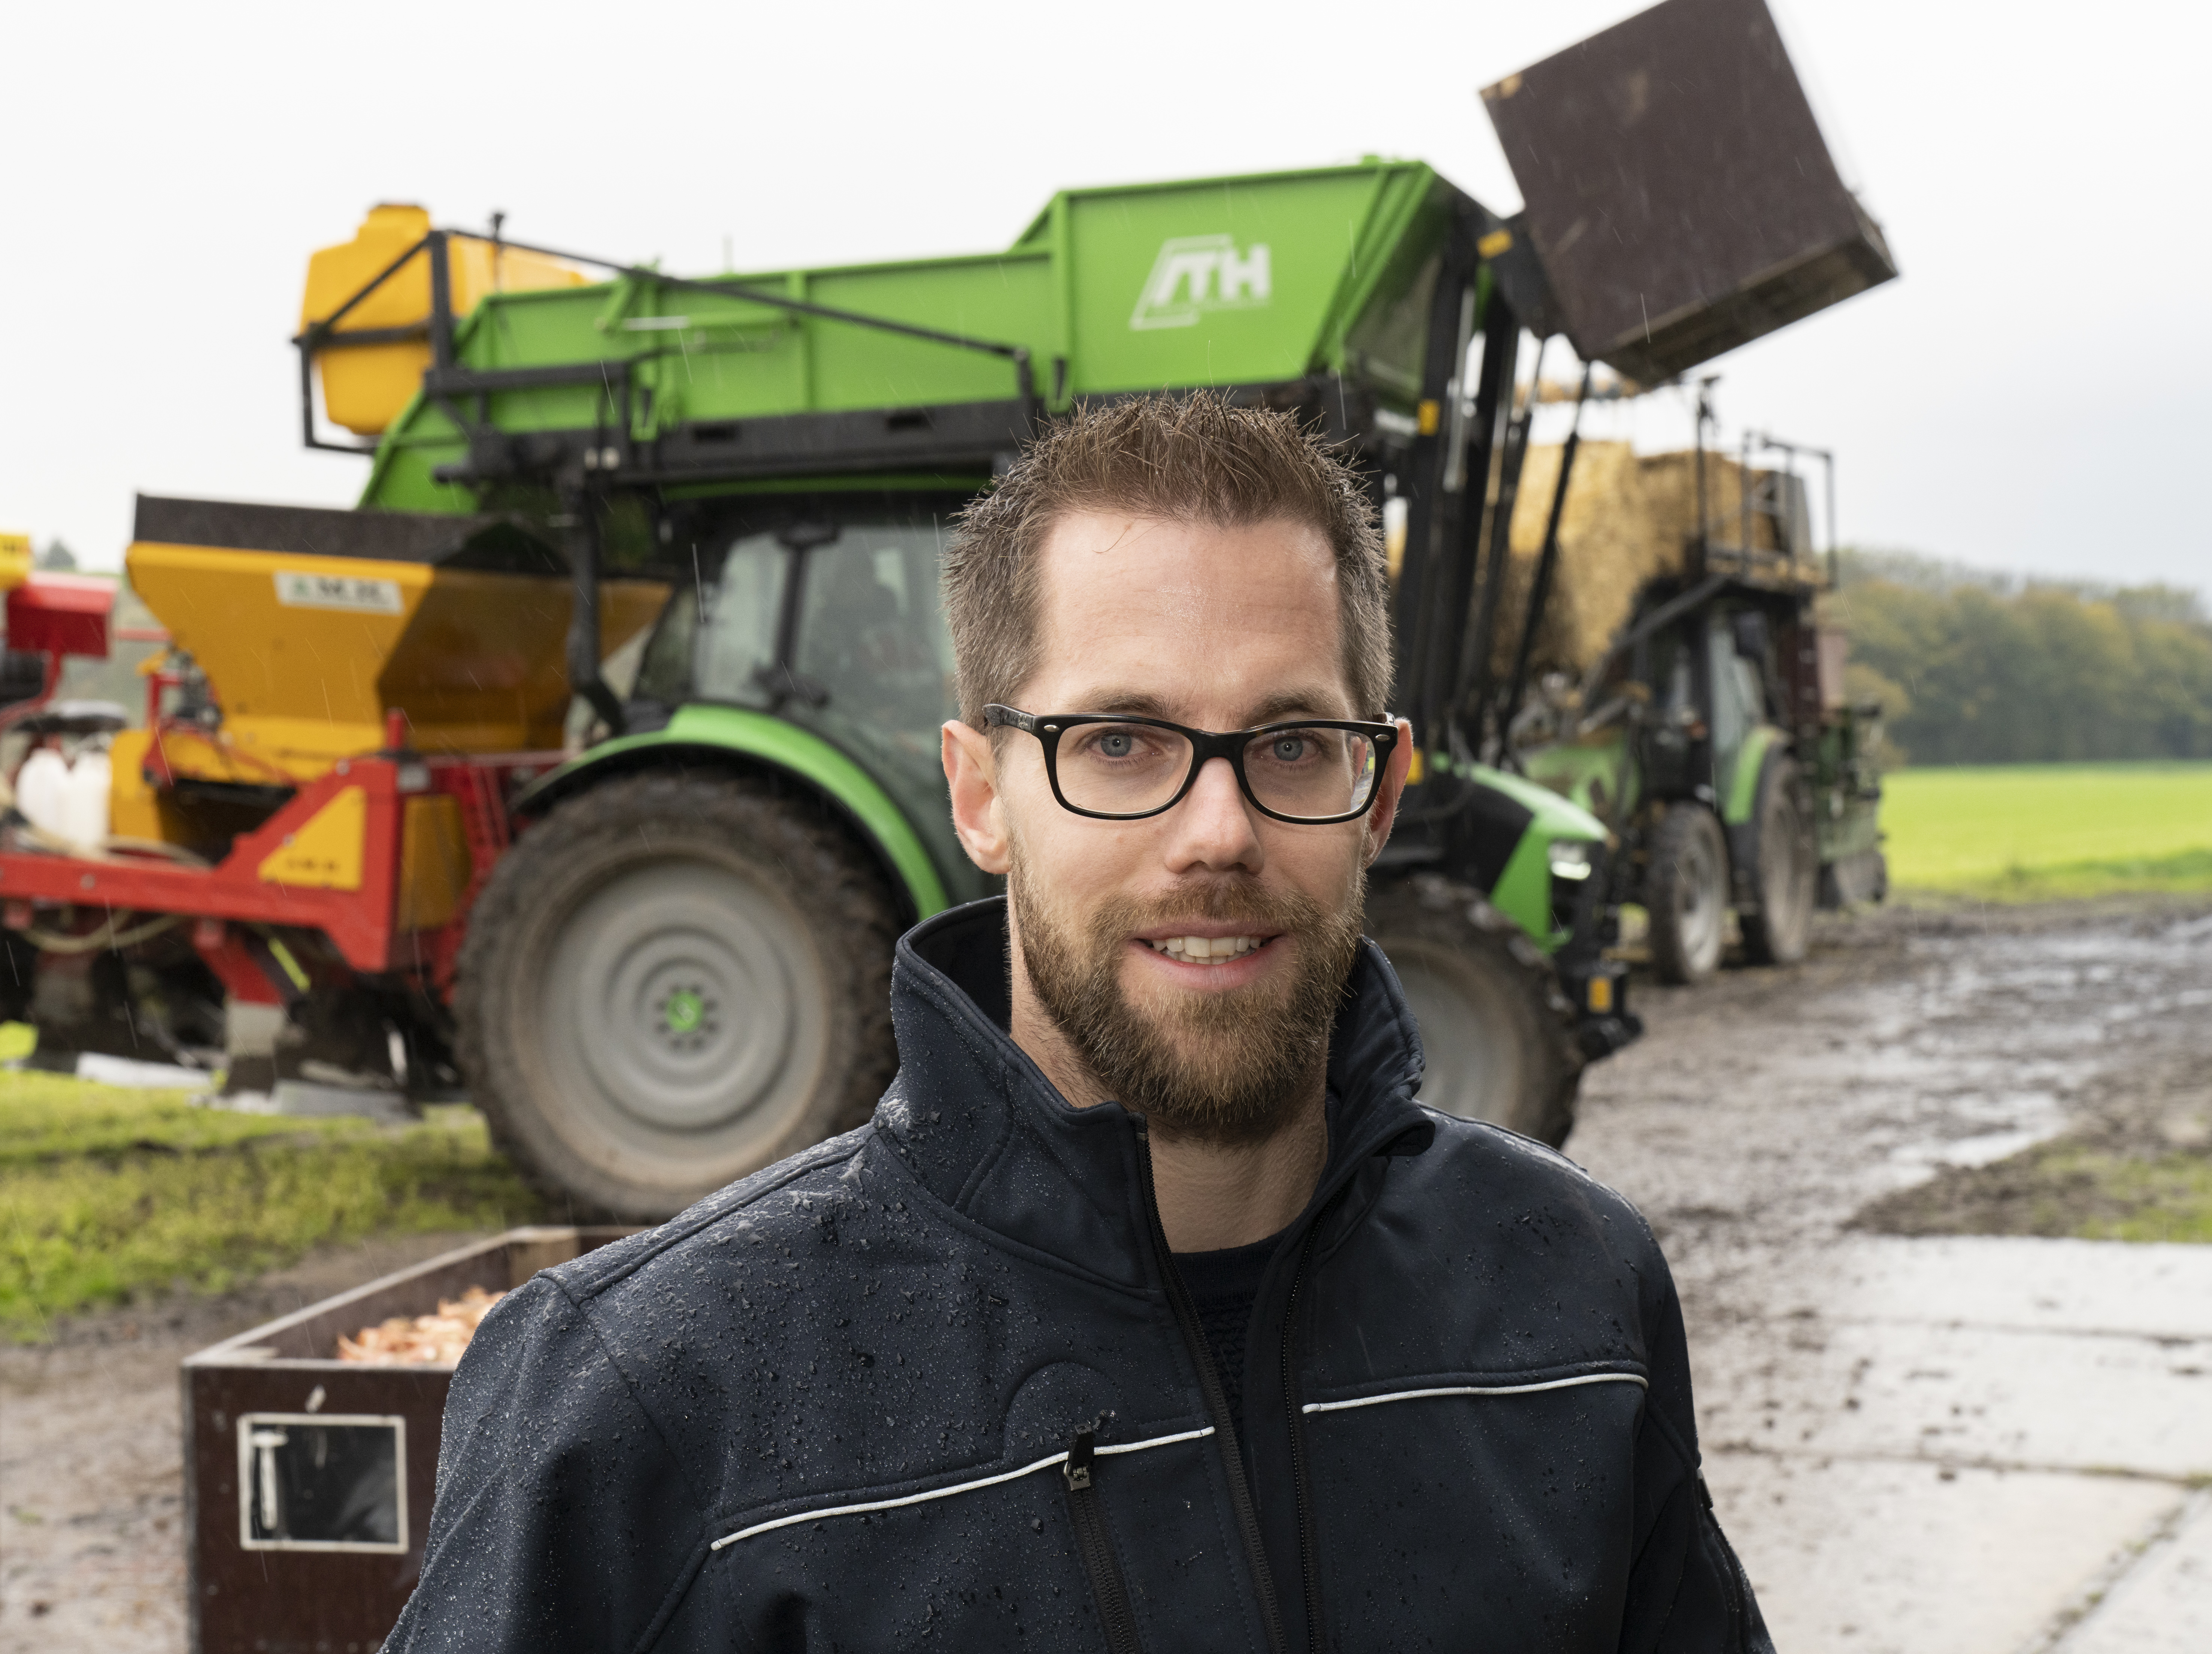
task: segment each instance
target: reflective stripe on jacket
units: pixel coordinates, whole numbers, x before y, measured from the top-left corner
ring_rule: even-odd
[[[1057,1651],[1758,1651],[1770,1647],[1747,1584],[1703,1496],[1680,1306],[1659,1249],[1632,1207],[1547,1147],[1419,1105],[1419,1043],[1395,977],[1370,944],[1356,965],[1331,1045],[1331,1156],[1312,1201],[1269,1262],[1249,1336],[1243,1418],[1232,1420],[1158,1231],[1142,1121],[1115,1104],[1072,1109],[1007,1036],[1004,906],[993,901],[939,915],[901,941],[892,989],[902,1069],[869,1125],[730,1187],[665,1225],[537,1276],[486,1318],[451,1389],[422,1582],[386,1648],[397,1654],[436,1650]]]

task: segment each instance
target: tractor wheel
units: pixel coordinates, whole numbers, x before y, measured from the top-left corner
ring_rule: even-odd
[[[1583,1061],[1570,1039],[1565,1020],[1571,1013],[1549,964],[1524,934],[1472,889],[1431,873],[1379,884],[1369,892],[1366,930],[1389,956],[1418,1025],[1426,1061],[1420,1100],[1444,1112],[1498,1124],[1557,1147],[1571,1129]]]
[[[1724,917],[1729,896],[1729,863],[1723,830],[1712,812],[1696,804],[1679,803],[1668,807],[1652,837],[1645,894],[1653,964],[1662,981],[1680,985],[1708,980],[1718,967],[1724,943]]]
[[[1759,964],[1792,964],[1804,958],[1819,891],[1819,854],[1816,830],[1798,767],[1787,755],[1771,753],[1763,763],[1752,825],[1751,872],[1759,902],[1759,911],[1740,915],[1745,957]]]
[[[471,921],[457,990],[460,1065],[498,1144],[532,1182],[580,1209],[631,1220],[661,1220],[732,1181],[866,1119],[896,1066],[889,1013],[889,977],[896,927],[892,897],[867,855],[815,805],[742,781],[651,774],[611,780],[559,806],[503,856]]]

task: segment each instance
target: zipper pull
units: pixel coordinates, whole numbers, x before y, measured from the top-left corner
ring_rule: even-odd
[[[1064,1477],[1070,1492],[1091,1488],[1092,1482],[1092,1465],[1095,1450],[1095,1431],[1085,1426],[1076,1432],[1063,1469]]]
[[[1144,1654],[1137,1622],[1097,1490],[1093,1485],[1097,1421],[1076,1429],[1062,1468],[1068,1491],[1069,1513],[1110,1654]]]

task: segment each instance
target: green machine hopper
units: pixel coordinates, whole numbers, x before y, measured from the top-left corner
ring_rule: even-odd
[[[419,388],[375,441],[363,513],[500,514],[566,555],[574,583],[568,671],[600,726],[588,751],[512,801],[519,832],[474,903],[450,1017],[468,1086],[520,1165],[588,1207],[649,1219],[866,1116],[893,1068],[885,995],[892,939],[906,922],[989,890],[953,839],[938,762],[938,725],[956,711],[935,579],[950,522],[1034,433],[1082,401],[1202,387],[1296,412],[1360,467],[1390,542],[1399,658],[1393,708],[1414,723],[1418,778],[1370,894],[1369,927],[1396,963],[1428,1046],[1427,1101],[1559,1142],[1568,1131],[1581,1070],[1636,1036],[1621,964],[1607,958],[1607,832],[1595,817],[1489,763],[1520,685],[1492,681],[1504,564],[1528,426],[1512,394],[1525,331],[1567,334],[1584,357],[1670,374],[1893,273],[1877,233],[1833,173],[1762,0],[1670,1],[1485,94],[1529,204],[1508,220],[1412,160],[1061,192],[1005,252],[838,267],[685,277],[459,230],[429,230],[300,334],[302,422],[323,447],[313,377],[404,342],[428,350]],[[666,580],[674,593],[619,690],[600,656],[599,582],[612,575]],[[427,289],[424,313],[400,325],[370,300],[400,280]],[[492,289],[465,315],[453,303],[461,251]],[[1658,325],[1625,330],[1622,293],[1644,294]],[[513,254],[540,285],[501,291],[499,261]],[[546,286],[549,258],[606,278]],[[1589,228],[1602,221],[1616,252],[1595,258]]]
[[[1079,399],[1173,387],[1277,385],[1352,369],[1409,417],[1419,398],[1425,278],[1431,283],[1455,192],[1420,162],[1369,161],[1356,167],[1061,192],[1006,252],[681,281],[636,269],[601,285],[494,294],[453,328],[449,355],[380,442],[364,507],[420,511],[475,509],[486,485],[548,477],[564,459],[626,483],[649,475],[658,487],[908,468],[974,470],[1014,448],[1038,418],[1063,412]],[[313,342],[318,353],[343,349],[343,320]],[[555,454],[565,437],[588,431],[581,453]]]

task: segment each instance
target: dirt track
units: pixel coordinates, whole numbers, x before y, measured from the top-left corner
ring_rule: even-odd
[[[2212,1471],[2212,1442],[2189,1420],[2212,1412],[2212,1326],[2175,1323],[2153,1265],[2187,1273],[2212,1251],[2060,1242],[1911,1240],[1855,1234],[1854,1214],[1943,1166],[1987,1162],[2075,1123],[2185,1145],[2212,1134],[2212,910],[2134,906],[1931,917],[1899,911],[1824,927],[1813,959],[1793,970],[1734,972],[1696,992],[1639,987],[1649,1038],[1591,1076],[1572,1154],[1644,1207],[1674,1262],[1689,1316],[1710,1479],[1785,1650],[2101,1650],[2091,1597],[2122,1578],[2135,1546],[2165,1557],[2212,1520],[2188,1505],[2188,1478]],[[230,1331],[451,1244],[434,1237],[317,1260],[234,1298],[88,1318],[51,1347],[0,1351],[0,1647],[125,1654],[183,1646],[176,1362]],[[2181,1420],[2151,1438],[2057,1427],[2094,1384],[2141,1418]],[[2067,1304],[2100,1321],[2091,1366],[2068,1366],[2085,1347]],[[2027,1360],[2051,1377],[2040,1401],[2010,1376]],[[2135,1323],[2160,1357],[2136,1359]]]

